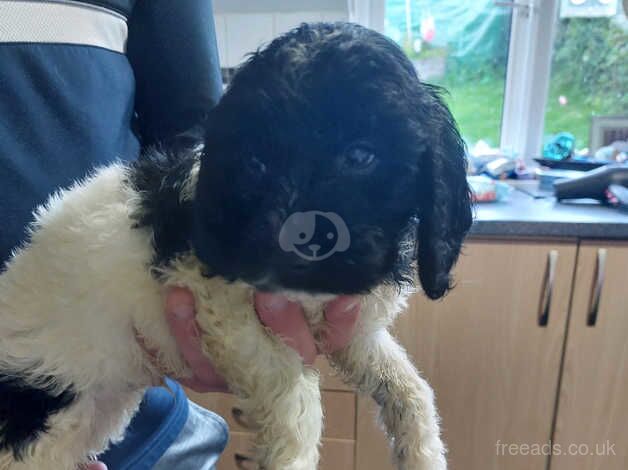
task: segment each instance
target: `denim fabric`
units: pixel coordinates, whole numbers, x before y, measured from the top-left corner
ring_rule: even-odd
[[[166,379],[167,388],[163,387],[156,387],[149,389],[145,395],[138,412],[127,429],[124,440],[111,448],[98,459],[107,464],[109,470],[150,470],[177,438],[187,421],[189,414],[188,400],[182,388],[176,382]]]
[[[214,470],[220,456],[228,442],[228,428],[224,419],[216,414],[189,402],[189,415],[184,427],[175,441],[152,469],[154,470]]]

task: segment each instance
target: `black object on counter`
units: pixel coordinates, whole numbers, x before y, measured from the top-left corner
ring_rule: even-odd
[[[568,199],[591,198],[606,202],[607,200],[607,189],[612,185],[616,185],[628,187],[628,165],[624,164],[612,164],[593,170],[587,172],[578,178],[566,180],[560,180],[554,183],[554,187],[555,195],[558,200]]]
[[[607,162],[600,161],[596,161],[592,159],[577,159],[555,160],[547,158],[534,158],[534,160],[542,166],[554,169],[572,170],[579,171],[588,171],[607,165]]]

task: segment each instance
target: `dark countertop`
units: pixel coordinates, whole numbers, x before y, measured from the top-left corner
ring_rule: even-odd
[[[470,236],[541,237],[616,239],[628,240],[628,214],[589,200],[581,200],[559,203],[547,193],[539,193],[536,189],[536,181],[516,184],[517,189],[512,192],[508,200],[504,202],[480,203],[476,205],[476,219],[470,232]],[[541,194],[546,197],[535,197],[531,194]]]

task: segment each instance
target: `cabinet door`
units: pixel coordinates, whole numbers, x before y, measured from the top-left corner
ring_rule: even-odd
[[[475,241],[468,243],[455,271],[456,287],[443,301],[433,302],[421,295],[414,295],[407,312],[397,321],[397,336],[435,390],[437,403],[442,419],[443,437],[449,450],[448,461],[452,470],[546,470],[547,457],[540,455],[520,455],[532,453],[525,445],[547,442],[550,438],[576,251],[576,242],[545,243],[526,241]],[[392,469],[383,435],[373,424],[373,408],[369,400],[360,398],[358,409],[356,468],[362,470]],[[546,326],[539,326],[539,319],[545,307],[550,277],[553,281]],[[548,267],[551,252],[554,265],[553,273]]]
[[[355,440],[356,396],[353,392],[343,392],[323,391],[321,396],[324,414],[324,420],[323,437],[332,439]],[[203,394],[187,390],[188,398],[200,406],[212,411],[225,419],[229,427],[230,432],[245,433],[250,433],[251,429],[246,421],[246,417],[239,416],[235,395],[222,393],[209,393]]]
[[[249,433],[230,432],[230,438],[227,446],[217,463],[216,470],[260,470],[258,466],[247,456],[251,454],[251,444],[253,436]],[[355,441],[339,439],[323,438],[321,443],[320,452],[320,461],[318,470],[354,470],[354,455]]]
[[[581,245],[578,256],[576,276],[558,406],[555,435],[556,450],[551,458],[551,470],[626,470],[628,466],[628,243],[602,244],[587,243]]]

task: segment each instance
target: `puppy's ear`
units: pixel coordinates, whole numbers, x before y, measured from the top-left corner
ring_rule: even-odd
[[[466,165],[465,146],[452,115],[440,96],[440,88],[424,85],[429,96],[427,124],[430,133],[429,144],[421,164],[419,187],[419,224],[417,230],[417,255],[419,279],[427,296],[432,299],[439,299],[451,288],[450,271],[458,258],[463,240],[472,223],[472,213],[469,188],[466,177]]]

